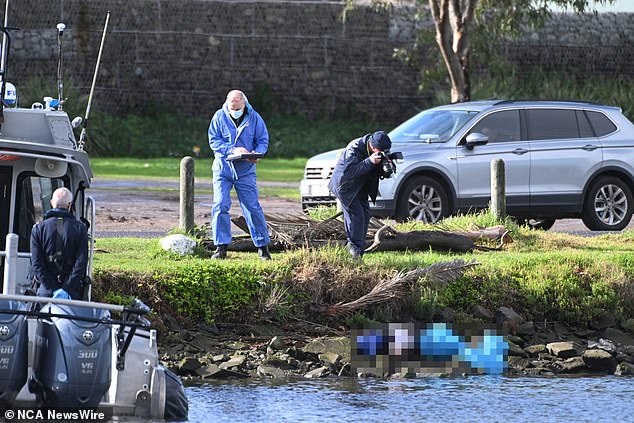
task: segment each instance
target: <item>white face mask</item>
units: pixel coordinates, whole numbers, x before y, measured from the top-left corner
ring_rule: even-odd
[[[229,112],[232,118],[233,117],[234,119],[238,119],[243,115],[243,111],[242,109],[240,110],[230,110]]]

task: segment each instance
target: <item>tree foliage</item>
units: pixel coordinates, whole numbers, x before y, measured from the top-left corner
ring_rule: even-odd
[[[413,63],[420,55],[420,48],[429,44],[432,37],[439,49],[441,62],[446,72],[451,88],[451,102],[462,102],[471,100],[471,55],[474,42],[492,43],[504,37],[518,35],[524,27],[541,27],[552,14],[555,7],[576,13],[583,13],[593,10],[596,5],[613,3],[615,0],[414,0],[410,1],[396,0],[372,0],[371,4],[378,8],[386,8],[397,5],[410,4],[416,8],[415,19],[421,24],[415,44],[412,49],[396,51],[396,54],[407,62]],[[421,70],[423,84],[439,76],[429,61],[425,60]],[[347,0],[347,10],[362,2],[358,0]]]

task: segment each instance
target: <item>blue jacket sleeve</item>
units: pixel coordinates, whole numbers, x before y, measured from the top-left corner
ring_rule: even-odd
[[[225,157],[231,154],[234,145],[223,136],[223,129],[222,110],[218,110],[214,115],[212,119],[208,130],[209,144],[215,155]]]
[[[374,168],[374,164],[370,161],[369,157],[363,158],[357,151],[353,149],[347,148],[344,152],[343,162],[347,164],[343,172],[345,179],[354,179],[366,174],[370,172]]]
[[[269,143],[269,134],[266,125],[264,121],[259,114],[256,114],[256,122],[254,146],[254,152],[259,153],[265,154],[267,152]]]

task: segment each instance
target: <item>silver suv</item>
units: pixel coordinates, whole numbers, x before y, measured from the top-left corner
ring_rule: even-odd
[[[622,113],[620,108],[583,102],[555,101],[479,101],[453,104],[425,110],[401,124],[389,133],[393,143],[391,151],[404,153],[394,177],[380,181],[378,201],[372,208],[373,214],[401,219],[411,218],[431,223],[449,215],[488,207],[490,200],[490,162],[496,158],[504,159],[506,172],[507,213],[536,227],[547,229],[559,218],[581,217],[590,230],[620,230],[627,226],[631,218],[634,205],[632,190],[634,183],[634,126]],[[335,199],[329,192],[327,186],[339,149],[314,156],[308,160],[300,189],[303,209],[322,204],[335,204]]]

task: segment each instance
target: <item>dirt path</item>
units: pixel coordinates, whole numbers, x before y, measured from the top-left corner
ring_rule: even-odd
[[[174,182],[156,181],[104,181],[94,180],[89,192],[96,202],[96,237],[131,236],[153,237],[162,235],[179,225],[179,201],[178,184]],[[259,199],[266,214],[294,214],[301,213],[301,206],[299,202],[272,196]],[[195,224],[201,226],[210,221],[212,198],[212,194],[195,194],[194,203],[194,218]],[[237,216],[242,214],[238,201],[234,199],[231,210],[232,216]],[[200,183],[195,183],[195,189],[208,189],[210,184]],[[170,189],[175,191],[158,191],[157,189]]]

